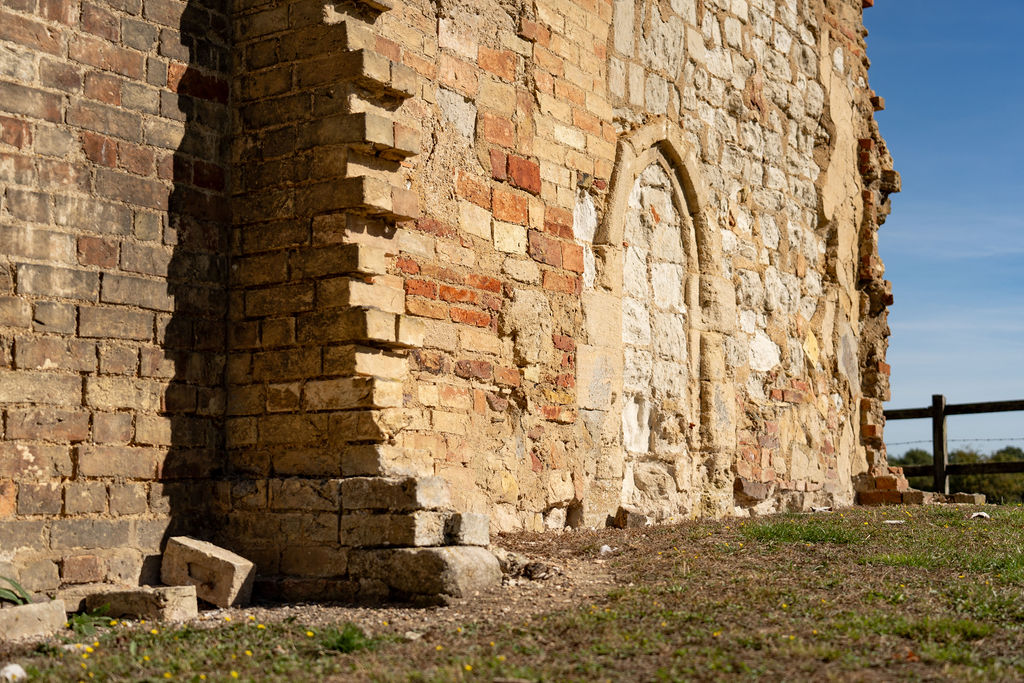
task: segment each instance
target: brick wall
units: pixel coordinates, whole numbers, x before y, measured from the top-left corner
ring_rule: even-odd
[[[230,8],[162,0],[115,6],[10,0],[0,11],[0,411],[0,561],[39,589],[87,581],[152,579],[155,554],[171,526],[223,544],[256,560],[263,588],[288,596],[382,597],[434,590],[399,579],[455,566],[487,540],[482,513],[495,531],[601,525],[623,504],[656,519],[767,512],[877,498],[893,476],[886,466],[880,407],[888,392],[885,315],[892,295],[877,254],[877,230],[900,183],[871,113],[881,102],[868,87],[861,0],[544,0],[518,5],[371,0],[346,5],[248,0]]]
[[[229,57],[225,9],[215,3],[18,1],[0,6],[0,412],[0,565],[17,559],[23,581],[32,591],[101,580],[153,580],[154,559],[175,507],[208,496],[208,476],[217,468],[222,436],[227,225],[226,168]]]

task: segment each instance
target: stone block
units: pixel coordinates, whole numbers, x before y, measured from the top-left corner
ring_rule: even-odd
[[[488,546],[490,542],[489,532],[490,522],[489,515],[477,513],[456,513],[448,519],[445,531],[445,542],[450,545],[465,546]]]
[[[407,477],[427,477],[433,474],[433,459],[427,450],[407,449],[378,444],[367,445],[354,445],[345,449],[342,455],[342,475],[346,477],[359,476]]]
[[[445,531],[449,513],[433,511],[419,511],[408,514],[374,514],[352,513],[344,515],[340,518],[340,541],[342,545],[358,547],[411,546],[441,546],[445,540]]]
[[[386,585],[398,596],[431,596],[444,595],[456,597],[467,597],[477,592],[501,585],[501,571],[498,561],[486,548],[467,546],[452,547],[354,551],[349,562],[350,575],[360,578],[379,581]]]
[[[0,609],[0,642],[7,642],[48,636],[65,627],[67,618],[63,601],[59,600],[55,600],[47,602],[27,604]]]
[[[986,497],[984,494],[974,493],[966,493],[958,492],[953,494],[952,495],[952,502],[955,503],[962,504],[983,505],[986,501]]]
[[[249,600],[255,575],[255,568],[252,562],[236,554],[208,542],[182,536],[170,538],[164,552],[161,573],[162,581],[169,585],[195,585],[198,597],[220,607],[238,606],[246,604]]]
[[[642,513],[637,509],[625,506],[620,506],[611,521],[611,526],[622,529],[637,528],[642,528],[650,525],[651,521],[648,516]]]
[[[374,509],[395,512],[429,509],[443,509],[450,505],[450,492],[444,478],[432,477],[414,478],[354,477],[342,481],[342,509],[347,510],[359,510]]]
[[[106,608],[105,616],[116,617],[126,617],[164,621],[185,621],[198,615],[197,593],[195,585],[182,586],[142,587],[125,590],[98,591],[85,596],[86,609],[91,611]]]

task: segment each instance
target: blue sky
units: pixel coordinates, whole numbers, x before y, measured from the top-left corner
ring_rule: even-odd
[[[888,359],[893,368],[891,408],[926,406],[933,393],[943,393],[951,403],[1024,398],[1024,59],[1019,32],[1024,23],[1024,0],[991,0],[974,3],[961,0],[876,0],[875,7],[865,9],[871,87],[886,100],[886,110],[875,114],[903,180],[903,192],[893,196],[893,212],[880,231],[880,250],[896,297],[889,318],[892,331]],[[1008,444],[1024,447],[1024,412],[948,418],[950,448],[974,445],[985,453]],[[900,442],[931,439],[929,420],[890,421],[884,430],[891,455],[916,446]]]

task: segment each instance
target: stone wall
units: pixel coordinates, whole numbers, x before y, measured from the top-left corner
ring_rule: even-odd
[[[219,542],[257,562],[262,588],[289,596],[371,597],[469,589],[452,568],[474,563],[490,531],[602,525],[623,505],[660,520],[805,508],[815,505],[901,500],[905,481],[886,467],[880,406],[888,393],[885,314],[892,297],[878,257],[876,232],[900,183],[871,114],[882,103],[868,87],[861,0],[539,0],[535,2],[241,2],[228,9],[209,0],[91,3],[69,0],[9,0],[0,12],[0,411],[0,569],[45,590],[82,582],[152,580],[151,564],[171,527]]]

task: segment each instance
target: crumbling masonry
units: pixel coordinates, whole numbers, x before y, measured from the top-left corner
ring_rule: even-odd
[[[3,0],[0,23],[0,571],[41,592],[90,583],[157,581],[160,549],[170,535],[185,533],[221,544],[256,562],[259,590],[287,597],[379,598],[466,592],[496,579],[488,532],[601,525],[623,505],[658,521],[902,499],[905,480],[885,466],[881,404],[888,394],[886,307],[892,299],[877,252],[876,232],[900,183],[872,115],[883,103],[868,87],[861,0],[353,0],[332,5],[315,0]]]

